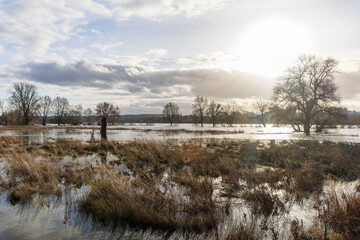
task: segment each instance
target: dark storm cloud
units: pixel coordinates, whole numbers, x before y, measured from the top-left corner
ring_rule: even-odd
[[[274,79],[270,79],[243,72],[237,71],[228,72],[220,69],[199,69],[181,70],[147,71],[144,67],[139,67],[116,65],[96,65],[81,61],[80,62],[64,64],[52,63],[36,63],[32,62],[12,69],[8,76],[17,79],[27,79],[35,82],[51,84],[59,86],[95,87],[101,89],[119,89],[141,96],[144,94],[152,94],[162,96],[182,96],[205,95],[210,97],[233,98],[240,98],[259,97],[266,98],[271,95]]]

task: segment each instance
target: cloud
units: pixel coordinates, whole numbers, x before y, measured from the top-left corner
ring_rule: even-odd
[[[39,83],[52,84],[58,86],[90,87],[102,90],[112,90],[115,95],[118,92],[132,94],[136,94],[140,97],[148,96],[155,97],[173,97],[203,95],[211,97],[224,98],[241,98],[260,97],[267,98],[271,95],[274,79],[268,79],[251,74],[238,71],[229,72],[219,69],[196,69],[162,70],[150,71],[144,67],[138,66],[114,65],[107,65],[95,64],[83,61],[72,63],[44,63],[32,62],[14,67],[9,67],[1,77],[16,80],[21,80],[25,79]]]
[[[93,48],[97,48],[101,50],[101,51],[105,51],[111,49],[116,48],[124,44],[121,42],[116,42],[114,43],[105,43],[103,44],[99,43],[95,43],[91,45]]]
[[[349,99],[353,98],[358,97],[360,96],[360,66],[357,71],[347,72],[343,72],[336,77],[336,84],[338,85],[341,98],[345,99]]]
[[[102,33],[100,31],[95,29],[91,29],[91,32],[98,35]]]
[[[154,20],[158,20],[160,17],[173,16],[181,14],[185,14],[187,17],[191,17],[198,16],[205,12],[212,10],[217,10],[223,7],[224,4],[230,0],[206,0],[208,1],[200,0],[166,0],[168,1],[160,0],[145,1],[139,0],[111,0],[110,2],[116,6],[114,11],[117,16],[119,20],[124,20],[128,19],[132,17],[137,17]]]
[[[10,50],[16,58],[22,59],[32,57],[38,58],[46,55],[49,48],[54,43],[67,40],[81,33],[80,26],[87,24],[86,17],[86,13],[99,14],[103,16],[110,16],[111,12],[104,6],[91,0],[79,1],[59,0],[55,1],[49,0],[35,1],[20,0],[16,1],[11,1],[7,4],[3,3],[0,12],[0,39],[12,46]]]
[[[159,48],[155,48],[157,49],[151,49],[149,50],[144,54],[149,55],[156,57],[161,57],[167,54],[167,50],[165,49]]]

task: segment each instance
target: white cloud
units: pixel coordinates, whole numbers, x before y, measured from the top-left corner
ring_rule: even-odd
[[[173,16],[181,14],[184,14],[188,17],[192,17],[200,15],[205,12],[212,10],[217,10],[221,8],[228,0],[180,0],[154,0],[150,1],[134,0],[110,0],[116,6],[115,11],[119,20],[125,20],[132,17],[138,17],[148,19],[156,20],[160,17]]]
[[[112,15],[112,11],[109,9],[104,5],[97,2],[95,2],[91,0],[77,0],[79,1],[68,0],[67,2],[73,6],[78,8],[83,9],[91,13],[95,14],[109,17]]]
[[[64,0],[59,0],[55,1],[51,0],[34,1],[20,0],[8,3],[3,5],[4,7],[0,11],[0,39],[14,46],[8,52],[12,53],[13,57],[18,59],[33,58],[40,58],[46,56],[51,45],[57,42],[67,40],[73,37],[78,36],[84,32],[78,27],[87,24],[86,17],[86,13],[90,13],[105,16],[109,16],[113,13],[103,5],[89,0],[78,1]]]
[[[98,35],[102,33],[100,31],[95,29],[91,29],[91,32]]]
[[[148,50],[145,54],[150,55],[156,57],[161,57],[167,54],[167,50],[165,49],[159,48],[155,48],[157,49],[152,49]]]
[[[103,44],[99,43],[95,43],[91,45],[94,48],[100,49],[101,51],[105,51],[111,49],[116,48],[124,44],[121,42],[116,42],[114,43],[105,43]]]

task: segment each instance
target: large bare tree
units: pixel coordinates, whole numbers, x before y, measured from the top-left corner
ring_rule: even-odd
[[[204,117],[206,113],[208,105],[208,102],[207,97],[203,96],[198,96],[194,99],[194,103],[192,105],[193,111],[193,115],[199,118],[201,126],[202,127],[203,127],[204,119]]]
[[[60,124],[64,124],[65,122],[66,117],[66,113],[69,111],[70,107],[68,100],[65,98],[56,97],[53,102],[53,110],[56,123],[60,126]]]
[[[180,116],[179,112],[179,108],[177,104],[170,102],[166,104],[163,109],[163,116],[166,120],[171,123],[170,124],[172,127],[173,123],[174,123],[179,120]]]
[[[48,123],[47,122],[48,116],[52,106],[52,101],[51,97],[50,97],[46,95],[46,96],[41,97],[39,101],[39,108],[38,110],[40,118],[41,116],[41,121],[44,126]]]
[[[273,91],[273,98],[278,114],[283,121],[292,125],[294,131],[303,131],[306,135],[310,135],[310,130],[312,126],[317,124],[321,115],[322,121],[325,116],[332,117],[332,107],[333,103],[339,102],[340,98],[337,92],[337,88],[334,82],[334,77],[338,63],[334,58],[322,58],[311,55],[303,55],[298,58],[296,63],[291,67],[286,70],[286,74],[280,78]]]
[[[213,100],[209,103],[207,110],[207,114],[210,118],[213,125],[213,127],[215,127],[217,118],[219,115],[222,109],[222,108],[221,104],[217,103]]]
[[[266,126],[267,118],[269,107],[269,103],[263,100],[258,100],[254,102],[252,106],[254,111],[255,111],[257,119],[265,128]]]
[[[28,83],[22,82],[20,83],[15,83],[12,88],[10,92],[11,96],[10,97],[10,105],[15,109],[19,109],[22,115],[23,119],[23,124],[28,125],[33,118],[37,115],[39,98],[36,86]]]

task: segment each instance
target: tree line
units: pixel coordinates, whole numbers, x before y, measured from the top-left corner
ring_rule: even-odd
[[[340,105],[340,97],[335,84],[335,76],[337,72],[338,61],[330,57],[326,58],[318,57],[314,55],[303,55],[298,57],[297,61],[290,67],[286,70],[284,75],[280,77],[273,90],[273,95],[270,101],[262,100],[256,101],[253,106],[257,120],[265,127],[270,117],[273,122],[284,124],[290,124],[295,131],[304,133],[309,136],[311,130],[321,132],[327,126],[346,122],[348,115]],[[233,122],[235,117],[239,114],[239,110],[236,104],[228,104],[224,106],[213,101],[208,101],[206,97],[197,95],[192,106],[193,114],[198,120],[202,127],[206,116],[215,127],[220,115],[227,116],[222,120],[227,122],[230,126]],[[167,108],[171,108],[178,109],[176,104],[170,103],[164,107],[164,115],[169,119],[177,119],[173,115],[173,111],[168,111]],[[360,116],[351,116],[352,123],[356,121]]]
[[[290,124],[294,130],[310,134],[310,129],[320,132],[328,125],[346,122],[347,115],[343,108],[339,106],[340,98],[334,81],[337,70],[338,61],[332,58],[322,58],[312,55],[301,55],[293,65],[286,70],[284,75],[280,77],[273,90],[273,97],[268,100],[258,100],[252,104],[253,111],[252,118],[265,127],[269,119],[273,123]],[[23,82],[14,84],[10,92],[9,104],[8,108],[4,108],[4,103],[0,100],[1,122],[5,124],[23,124],[27,125],[31,122],[36,120],[45,125],[50,121],[59,125],[67,123],[77,125],[84,121],[92,125],[105,117],[108,123],[113,124],[120,122],[120,108],[115,104],[107,102],[98,103],[94,111],[88,107],[85,111],[81,105],[70,106],[68,99],[59,97],[53,99],[49,96],[40,96],[35,85]],[[192,105],[192,121],[202,126],[206,123],[210,123],[214,126],[218,124],[226,124],[230,126],[241,121],[244,116],[239,105],[235,102],[223,104],[210,100],[205,96],[196,96]],[[183,118],[177,104],[169,101],[163,108],[163,119],[172,125],[179,122]],[[350,117],[352,124],[360,124],[360,116],[354,115]]]
[[[40,96],[36,86],[29,83],[21,82],[19,83],[14,83],[10,91],[9,106],[5,107],[3,101],[0,101],[1,116],[0,120],[4,125],[13,124],[19,124],[28,125],[32,122],[39,122],[44,126],[48,123],[55,123],[59,125],[66,124],[78,125],[83,123],[84,119],[89,124],[93,124],[100,120],[103,117],[107,118],[109,123],[114,124],[120,122],[120,108],[115,104],[107,102],[98,103],[94,112],[90,107],[84,110],[81,104],[71,106],[67,98],[57,97],[53,99],[49,96]]]

